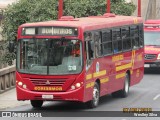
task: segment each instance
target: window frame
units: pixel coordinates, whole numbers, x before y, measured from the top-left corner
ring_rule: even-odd
[[[101,40],[99,41],[101,41],[100,45],[101,49],[101,55],[99,55],[96,57],[94,58],[96,58],[104,56],[109,56],[115,54],[118,54],[129,51],[136,50],[140,49],[144,47],[144,36],[143,34],[144,32],[143,27],[143,23],[139,23],[141,24],[134,24],[122,26],[111,27],[107,28],[100,29],[88,31],[84,31],[87,32],[92,32],[94,34],[95,32],[99,32],[100,34]],[[114,53],[113,48],[114,50],[114,44],[113,46],[114,42],[117,41],[121,41],[122,46],[121,50],[115,53]],[[113,52],[108,53],[108,54],[104,52],[104,44],[106,44],[107,43],[111,43],[112,45],[111,47],[112,51]],[[124,49],[124,45],[123,41],[126,39],[127,39],[131,42],[130,45],[130,49],[128,48],[129,49]],[[120,34],[120,39],[118,39],[114,40],[113,34],[115,30],[119,30]],[[129,33],[128,37],[124,38],[123,37],[123,28],[126,28],[129,32]],[[103,36],[105,32],[106,32],[109,31],[110,33],[110,39],[108,42],[106,39],[106,41],[103,39],[109,38],[104,36]],[[136,37],[138,41],[138,46],[135,48],[133,48],[133,39],[134,41]],[[132,34],[132,28],[136,28],[135,31],[135,33]],[[140,45],[140,40],[141,38],[142,42],[143,45]],[[138,36],[133,35],[136,33],[137,35]],[[94,51],[95,53],[95,49],[94,47]],[[141,29],[142,33],[140,31]],[[141,34],[142,36],[142,37],[140,36]],[[95,47],[95,42],[94,45]]]

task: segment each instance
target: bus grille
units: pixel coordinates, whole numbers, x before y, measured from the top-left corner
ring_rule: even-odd
[[[64,79],[30,79],[32,83],[36,86],[63,86],[63,84],[64,84],[66,80]]]
[[[145,54],[145,60],[150,60],[155,59],[157,55],[155,54]]]

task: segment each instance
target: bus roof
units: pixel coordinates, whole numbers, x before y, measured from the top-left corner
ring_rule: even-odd
[[[109,27],[123,26],[126,25],[142,23],[143,22],[142,18],[134,16],[114,16],[114,15],[107,17],[109,16],[102,15],[104,16],[94,16],[78,18],[74,18],[70,16],[64,18],[64,19],[49,21],[40,22],[32,23],[27,23],[20,26],[21,27],[34,27],[32,26],[36,27],[41,26],[41,27],[46,26],[61,26],[65,27],[63,26],[70,27],[81,27],[83,29],[87,30],[91,30],[96,28],[97,29]]]
[[[159,31],[160,31],[160,20],[146,20],[144,24],[144,31],[156,31],[154,32]]]
[[[147,20],[146,19],[145,24],[160,24],[160,20]]]

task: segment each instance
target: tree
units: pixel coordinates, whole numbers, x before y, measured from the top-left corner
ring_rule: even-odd
[[[30,22],[34,22],[50,20],[57,19],[58,13],[58,0],[19,0],[18,2],[8,6],[5,11],[4,13],[3,32],[3,37],[7,39],[5,40],[16,41],[17,32],[18,26],[24,23]],[[87,16],[100,15],[104,14],[106,9],[106,0],[64,0],[64,15],[71,15],[75,17],[83,17]],[[111,0],[111,12],[116,14],[127,15],[131,15],[134,11],[136,7],[131,3],[125,3],[125,1],[123,0]],[[10,56],[11,58],[10,57],[11,61],[15,55],[14,56]],[[7,58],[9,58],[8,57],[7,57],[9,54],[8,55],[3,58]],[[8,59],[7,61],[7,62],[10,60]],[[5,62],[6,60],[4,59]]]

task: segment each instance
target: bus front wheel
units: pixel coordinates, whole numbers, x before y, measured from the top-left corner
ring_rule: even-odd
[[[90,108],[94,108],[98,106],[99,102],[100,94],[100,90],[99,86],[97,82],[96,81],[93,89],[93,97],[91,101],[87,102],[87,106]]]
[[[127,73],[126,73],[124,82],[124,86],[123,89],[112,93],[112,96],[115,97],[120,97],[124,98],[128,96],[129,92],[130,80],[129,74]]]
[[[33,108],[41,108],[43,104],[43,101],[41,100],[32,100],[30,101]]]

